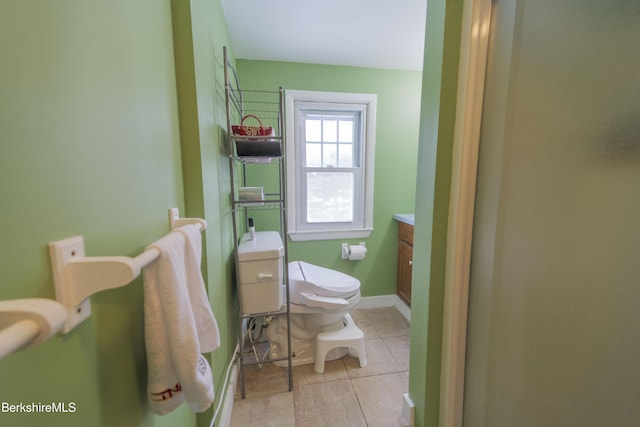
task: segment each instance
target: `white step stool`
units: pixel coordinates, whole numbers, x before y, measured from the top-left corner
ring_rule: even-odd
[[[318,334],[316,340],[315,361],[314,370],[318,373],[323,373],[326,355],[331,349],[342,347],[348,347],[354,349],[357,353],[359,358],[360,366],[364,368],[367,364],[366,358],[364,334],[361,329],[356,326],[350,314],[345,314],[345,320],[346,324],[344,328],[336,331],[325,332]]]

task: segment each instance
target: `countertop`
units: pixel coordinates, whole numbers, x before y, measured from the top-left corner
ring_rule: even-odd
[[[406,223],[410,225],[414,225],[414,214],[393,214],[393,219],[397,220],[398,221]]]

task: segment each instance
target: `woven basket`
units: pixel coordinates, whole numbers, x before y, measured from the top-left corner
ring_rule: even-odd
[[[272,127],[265,127],[257,116],[253,115],[245,115],[242,119],[240,125],[232,125],[232,132],[234,135],[247,136],[274,136],[274,131]],[[253,118],[259,122],[259,126],[247,126],[243,124],[247,118]]]

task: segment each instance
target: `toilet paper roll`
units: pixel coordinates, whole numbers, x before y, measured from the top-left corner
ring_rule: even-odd
[[[367,252],[366,247],[358,245],[350,245],[349,248],[349,255],[348,259],[351,260],[361,260],[365,258]]]

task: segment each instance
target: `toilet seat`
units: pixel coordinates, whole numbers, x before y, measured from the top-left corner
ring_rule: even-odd
[[[323,369],[324,362],[345,356],[351,347],[356,350],[362,367],[366,364],[364,341],[364,333],[351,321],[348,313],[361,302],[360,281],[346,274],[300,261],[293,261],[288,264],[289,303],[288,308],[289,317],[285,314],[276,314],[268,327],[264,329],[265,336],[269,342],[269,350],[275,359],[274,364],[281,367],[288,367],[290,363],[294,366],[317,362],[315,367],[320,373]],[[287,362],[285,357],[290,348],[296,357]]]
[[[299,293],[300,300],[304,302],[304,304],[310,307],[320,307],[328,309],[337,308],[343,308],[349,305],[348,301],[342,298],[330,297],[324,297],[304,292]]]
[[[301,304],[313,307],[321,307],[329,309],[334,308],[343,308],[350,303],[345,299],[359,292],[360,284],[359,280],[340,272],[301,261],[294,261],[289,264],[289,281],[291,302],[295,304]]]

